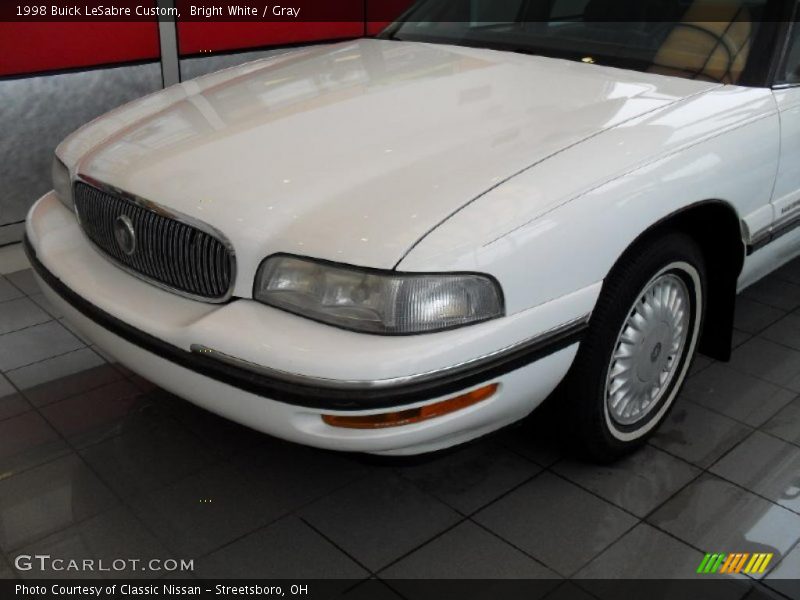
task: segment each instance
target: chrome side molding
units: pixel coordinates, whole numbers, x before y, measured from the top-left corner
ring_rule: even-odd
[[[372,390],[390,388],[464,375],[507,360],[521,354],[542,353],[536,360],[579,341],[574,337],[581,334],[588,326],[591,312],[564,323],[540,334],[485,355],[448,367],[417,374],[392,378],[373,380],[341,380],[297,374],[257,364],[199,344],[191,344],[190,348],[192,352],[271,379],[276,379],[305,386],[329,389],[348,390]]]

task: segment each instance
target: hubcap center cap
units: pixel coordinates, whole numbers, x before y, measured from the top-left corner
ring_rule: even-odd
[[[662,348],[662,344],[659,342],[655,344],[651,353],[651,362],[655,362],[658,358],[661,352]]]
[[[637,376],[641,382],[655,384],[669,357],[669,353],[665,350],[669,345],[672,338],[672,331],[670,325],[662,322],[655,325],[635,351],[642,356],[637,362]]]

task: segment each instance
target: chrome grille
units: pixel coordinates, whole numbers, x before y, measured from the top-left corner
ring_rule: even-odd
[[[81,226],[93,243],[123,267],[158,285],[188,296],[211,301],[227,300],[232,283],[235,265],[233,255],[226,244],[212,234],[174,218],[154,205],[146,204],[116,193],[111,193],[77,181],[74,190],[74,200]],[[126,222],[133,234],[133,249],[121,230],[126,228]]]

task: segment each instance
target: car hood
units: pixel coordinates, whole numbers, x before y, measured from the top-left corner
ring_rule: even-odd
[[[367,39],[304,49],[273,59],[250,64],[173,87],[98,120],[64,144],[63,153],[81,154],[74,167],[81,173],[208,223],[227,235],[237,251],[240,275],[251,276],[261,258],[278,251],[379,268],[392,268],[418,240],[469,202],[518,173],[560,151],[630,119],[715,87],[711,84],[535,56],[463,47]],[[580,165],[563,177],[580,177]]]

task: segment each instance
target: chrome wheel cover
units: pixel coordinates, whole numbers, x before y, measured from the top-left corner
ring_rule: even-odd
[[[689,290],[682,278],[672,273],[662,273],[649,282],[632,306],[616,340],[608,371],[605,388],[605,398],[608,415],[616,424],[627,427],[633,426],[647,418],[660,403],[678,371],[690,331],[692,310]]]

